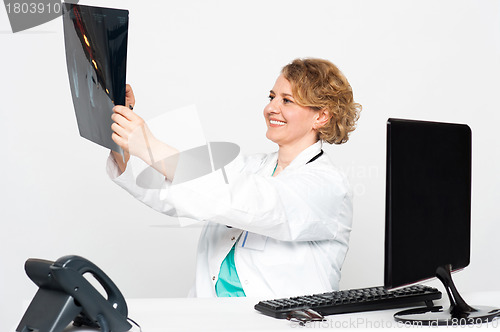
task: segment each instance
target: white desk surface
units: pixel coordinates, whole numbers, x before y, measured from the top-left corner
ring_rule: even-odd
[[[165,299],[128,299],[129,317],[141,325],[143,332],[164,332],[173,331],[177,332],[190,331],[229,331],[233,332],[240,331],[282,331],[347,328],[398,328],[405,327],[393,320],[393,314],[403,309],[397,309],[327,316],[326,321],[309,323],[305,327],[301,327],[297,324],[283,319],[275,319],[261,314],[254,309],[254,305],[263,299],[247,298],[169,298]],[[482,292],[478,293],[465,294],[464,298],[471,306],[478,305],[500,307],[500,292]],[[500,328],[500,318],[491,323],[473,326],[474,329],[480,327],[494,329]],[[434,303],[448,308],[447,294],[442,294],[445,298]],[[92,331],[72,328],[65,331]],[[135,326],[131,331],[140,331]],[[473,327],[454,327],[453,328],[469,328]]]

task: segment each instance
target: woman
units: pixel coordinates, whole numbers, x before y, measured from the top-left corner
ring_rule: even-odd
[[[195,285],[191,296],[252,296],[271,298],[326,292],[338,289],[341,269],[347,250],[352,218],[352,195],[346,179],[332,164],[322,150],[322,142],[340,144],[347,141],[350,132],[354,130],[361,106],[353,101],[352,90],[346,78],[331,62],[320,59],[297,59],[283,68],[269,95],[270,101],[264,110],[268,138],[279,146],[278,152],[237,158],[225,167],[228,183],[220,182],[220,175],[212,174],[175,186],[171,182],[177,165],[154,162],[176,153],[175,149],[155,139],[141,118],[127,107],[117,105],[114,109],[113,140],[134,157],[123,160],[121,155],[114,153],[108,162],[108,172],[115,182],[130,192],[133,196],[160,212],[206,221],[199,240]],[[136,185],[136,173],[130,165],[135,157],[158,170],[165,178],[161,189],[145,189]],[[132,89],[127,87],[127,103],[135,104]]]

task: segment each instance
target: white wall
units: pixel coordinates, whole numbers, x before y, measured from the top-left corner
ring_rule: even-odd
[[[493,254],[498,254],[500,166],[498,127],[500,119],[500,0],[338,1],[198,1],[188,0],[142,4],[138,1],[84,1],[80,3],[130,9],[128,80],[134,86],[137,99],[136,111],[147,119],[185,105],[196,104],[208,141],[234,141],[246,152],[273,151],[276,147],[266,140],[262,110],[267,101],[267,96],[281,67],[296,57],[324,57],[337,64],[350,80],[356,100],[364,106],[358,128],[347,145],[326,147],[327,152],[350,177],[356,193],[354,226],[350,248],[343,272],[342,289],[383,284],[383,254],[385,175],[385,134],[387,117],[394,117],[466,123],[473,129],[473,168],[472,255],[470,267],[456,275],[456,282],[463,291],[499,289],[500,264]],[[184,297],[194,277],[195,251],[199,227],[175,228],[172,220],[149,209],[115,186],[106,176],[104,166],[108,151],[79,137],[68,84],[61,18],[25,32],[12,34],[5,11],[0,9],[1,80],[0,85],[0,138],[3,143],[0,188],[0,330],[13,330],[36,289],[23,270],[25,259],[32,257],[54,259],[67,254],[79,254],[92,260],[116,282],[126,297]]]

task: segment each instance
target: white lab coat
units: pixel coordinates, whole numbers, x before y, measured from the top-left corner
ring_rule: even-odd
[[[250,297],[271,298],[310,294],[335,290],[339,288],[340,272],[347,251],[352,219],[352,194],[346,178],[332,164],[329,158],[324,154],[311,163],[305,164],[319,153],[322,145],[320,141],[303,150],[277,177],[271,177],[277,161],[277,153],[255,155],[247,157],[239,156],[225,168],[229,185],[220,170],[189,182],[173,185],[161,177],[162,186],[158,189],[145,189],[136,184],[138,174],[147,166],[137,158],[132,157],[124,173],[118,176],[118,168],[111,155],[106,168],[113,181],[129,192],[136,198],[158,211],[169,215],[185,217],[206,222],[201,234],[198,247],[195,284],[190,295],[201,297],[216,297],[215,286],[221,263],[236,241],[235,264],[245,294]]]

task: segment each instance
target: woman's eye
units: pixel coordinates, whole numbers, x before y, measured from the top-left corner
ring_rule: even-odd
[[[283,101],[283,103],[287,104],[288,103],[293,103],[290,99],[284,98]]]
[[[274,96],[273,95],[269,95],[269,97],[268,97],[271,102],[274,98]]]

